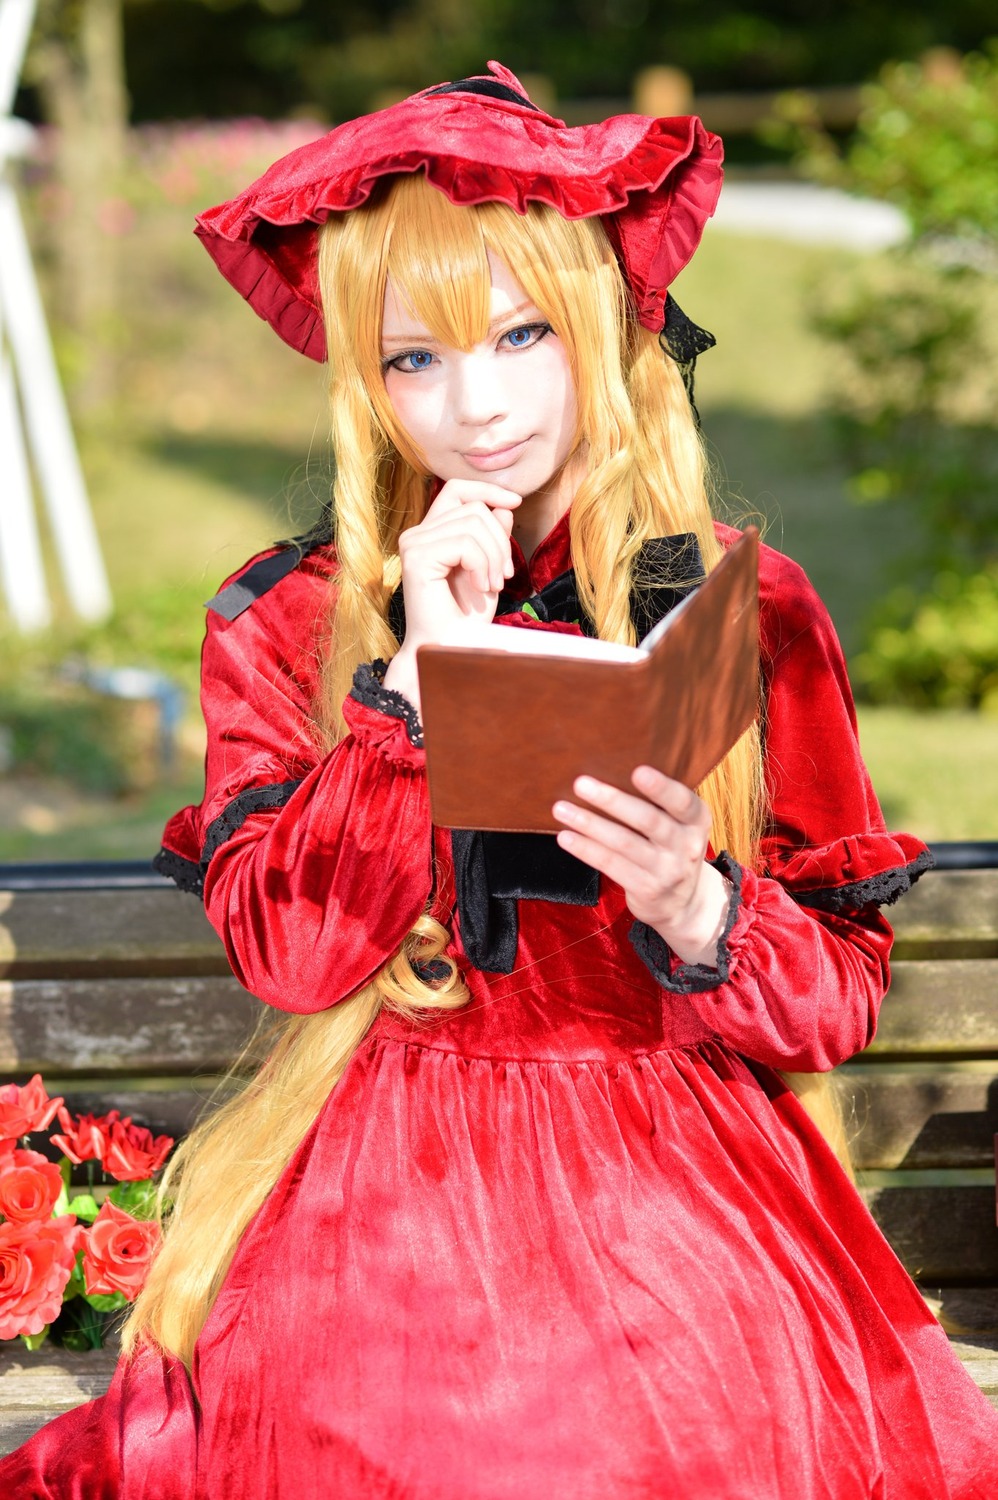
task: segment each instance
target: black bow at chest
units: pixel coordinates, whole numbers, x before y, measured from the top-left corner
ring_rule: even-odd
[[[451,834],[461,941],[468,958],[476,968],[493,973],[510,973],[514,965],[518,936],[518,900],[544,900],[583,906],[596,905],[599,895],[599,873],[561,849],[553,835],[453,830]],[[704,573],[698,540],[692,532],[645,541],[634,569],[629,611],[639,640],[702,581]],[[585,635],[595,634],[579,603],[574,571],[570,569],[527,598],[516,598],[507,591],[500,594],[496,616],[521,612],[543,623],[576,623]],[[399,588],[390,600],[388,621],[400,641],[405,633],[404,599]]]

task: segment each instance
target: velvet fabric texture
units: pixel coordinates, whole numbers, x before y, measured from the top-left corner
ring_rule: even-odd
[[[549,204],[568,219],[599,216],[613,243],[643,326],[662,331],[668,286],[693,255],[721,190],[722,144],[695,116],[656,120],[631,114],[571,129],[531,104],[519,80],[499,63],[489,63],[490,75],[426,89],[392,107],[338,126],[321,139],[291,152],[236,198],[198,216],[196,232],[226,278],[289,345],[321,363],[326,357],[316,266],[316,225],[365,202],[381,177],[420,171],[455,204],[502,201],[522,214],[530,202]]]
[[[872,879],[894,895],[916,874],[925,851],[916,840],[886,833],[859,755],[844,667],[826,614],[797,566],[764,548],[762,578],[767,768],[774,817],[761,871],[742,870],[722,977],[683,994],[660,984],[632,941],[622,891],[603,879],[595,907],[521,899],[516,964],[508,976],[467,970],[471,1003],[418,1025],[382,1014],[244,1238],[198,1344],[192,1377],[150,1351],[119,1371],[108,1396],[52,1423],[0,1466],[0,1494],[17,1500],[507,1500],[866,1500],[991,1500],[998,1488],[998,1418],[972,1384],[832,1154],[774,1068],[827,1069],[869,1041],[886,983],[890,928],[868,898]],[[197,861],[206,833],[247,791],[285,786],[284,804],[244,812],[212,853],[203,883],[206,905],[241,980],[268,1004],[303,1013],[334,1005],[373,976],[426,905],[453,921],[451,838],[429,822],[424,763],[403,719],[350,700],[351,735],[325,757],[316,751],[307,719],[326,622],[329,551],[314,553],[233,621],[211,614],[204,660],[204,704],[209,732],[206,798],[167,829],[175,859]],[[567,517],[518,569],[510,587],[526,599],[568,567]],[[835,892],[835,911],[812,903],[817,892]]]

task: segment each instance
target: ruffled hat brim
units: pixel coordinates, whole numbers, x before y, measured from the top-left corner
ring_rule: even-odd
[[[531,105],[517,79],[500,65],[491,62],[488,83],[524,100],[470,91],[429,89],[386,109],[347,123],[282,158],[238,197],[198,216],[196,232],[225,277],[290,346],[321,362],[326,357],[316,264],[316,228],[332,213],[350,210],[365,202],[381,176],[420,171],[455,204],[506,203],[522,214],[530,202],[546,203],[569,219],[599,216],[608,232],[633,295],[640,322],[650,330],[662,329],[668,286],[694,253],[721,190],[722,142],[695,117],[654,119],[628,114],[574,129]]]

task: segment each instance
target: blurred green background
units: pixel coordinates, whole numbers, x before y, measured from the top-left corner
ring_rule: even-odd
[[[720,10],[631,0],[461,6],[450,0],[329,6],[305,0],[205,4],[198,0],[52,0],[41,8],[16,108],[41,125],[34,154],[14,169],[115,597],[115,616],[98,627],[73,621],[48,558],[59,620],[52,630],[28,637],[0,629],[0,859],[140,858],[155,851],[164,816],[199,794],[202,745],[195,694],[204,599],[256,548],[306,527],[329,493],[322,369],[287,350],[227,287],[190,234],[193,212],[232,195],[285,151],[370,105],[502,58],[573,123],[671,97],[725,128],[734,183],[816,181],[894,203],[909,216],[911,240],[873,253],[714,225],[675,289],[680,304],[719,339],[697,370],[697,393],[722,515],[764,520],[767,540],[804,563],[834,615],[859,693],[862,742],[889,821],[931,839],[998,838],[998,445],[994,402],[998,349],[998,74],[985,5],[771,4]],[[105,698],[86,683],[99,668],[117,665],[152,667],[183,687],[187,702],[172,764],[164,767],[155,705]],[[641,75],[650,62],[686,73]]]

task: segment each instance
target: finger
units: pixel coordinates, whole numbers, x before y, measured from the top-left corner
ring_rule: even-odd
[[[642,834],[587,809],[566,801],[554,803],[553,814],[571,832],[620,856],[641,870],[649,870],[659,859],[662,851],[660,846],[652,842]]]
[[[486,561],[486,574],[475,573],[476,579],[486,591],[500,591],[506,576],[506,567],[511,558],[509,541],[502,529],[487,510],[482,508],[474,510],[459,510],[439,518],[429,524],[424,523],[402,534],[399,545],[405,572],[410,573],[414,570],[427,575],[444,576],[454,567],[468,566],[466,546],[470,542]]]
[[[482,481],[455,479],[445,483],[427,511],[427,516],[434,512],[442,512],[475,502],[479,502],[500,513],[509,513],[522,503],[522,496],[502,486]]]
[[[509,537],[512,525],[512,511],[494,512],[480,501],[473,501],[434,517],[427,516],[420,525],[404,533],[408,546],[422,546],[430,542],[468,532],[479,535],[482,545],[494,554],[495,568],[492,581],[495,588],[501,588],[503,582],[513,571],[512,556]]]
[[[619,852],[608,848],[600,842],[573,831],[562,829],[557,835],[557,841],[560,846],[584,863],[597,870],[622,888],[629,896],[641,899],[654,897],[658,889],[658,884],[649,871],[633,863]]]
[[[632,775],[632,782],[642,795],[680,822],[701,826],[710,823],[710,815],[706,805],[697,793],[683,783],[668,777],[651,766],[643,765],[636,768]]]
[[[589,776],[578,777],[573,786],[573,792],[583,801],[597,808],[608,816],[636,830],[646,838],[662,843],[668,841],[675,821],[670,814],[642,796],[637,796]]]

